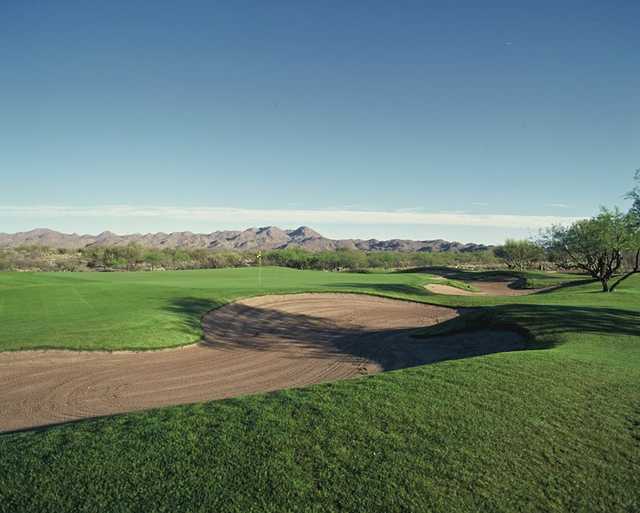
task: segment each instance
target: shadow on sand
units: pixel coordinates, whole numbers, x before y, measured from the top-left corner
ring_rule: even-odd
[[[424,339],[415,338],[415,334],[426,326],[442,323],[457,316],[457,311],[448,308],[424,305],[425,310],[430,315],[412,325],[389,329],[377,329],[370,326],[347,324],[328,318],[247,305],[240,302],[226,305],[203,316],[202,323],[204,333],[203,344],[211,348],[229,351],[244,350],[281,352],[284,357],[294,359],[353,359],[374,364],[384,371],[409,367],[451,359],[465,358],[499,352],[529,349],[529,344],[523,334],[508,330],[478,327],[474,331]],[[183,297],[171,305],[172,311],[182,311],[187,317],[201,311],[201,301]]]

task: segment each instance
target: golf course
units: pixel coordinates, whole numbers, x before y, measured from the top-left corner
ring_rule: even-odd
[[[0,513],[640,513],[640,1],[600,2],[293,2],[151,2],[0,2],[0,146]]]
[[[0,273],[0,473],[0,511],[262,511],[504,511],[567,511],[636,512],[640,504],[640,275],[632,276],[613,293],[602,294],[598,283],[580,274],[529,272],[479,272],[440,268],[397,272],[340,273],[267,267],[191,271],[100,273]],[[56,408],[43,408],[43,396]]]

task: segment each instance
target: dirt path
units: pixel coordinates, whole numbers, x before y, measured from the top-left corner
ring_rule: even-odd
[[[479,290],[477,292],[460,289],[449,285],[439,284],[430,284],[425,286],[426,290],[439,294],[465,296],[519,296],[528,295],[541,290],[539,289],[517,289],[511,288],[511,282],[500,281],[494,282],[473,282],[473,287]]]
[[[522,348],[522,340],[514,333],[487,332],[436,339],[420,340],[408,336],[416,328],[435,324],[457,316],[455,310],[422,304],[353,294],[301,294],[282,296],[266,296],[239,301],[208,313],[203,319],[204,339],[201,343],[179,349],[141,352],[113,352],[33,351],[0,353],[0,431],[9,431],[85,418],[170,405],[217,399],[341,379],[446,359]]]

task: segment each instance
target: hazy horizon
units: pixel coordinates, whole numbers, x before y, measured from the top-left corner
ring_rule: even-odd
[[[120,235],[137,233],[180,232],[209,233],[222,230],[241,230],[271,226],[287,229],[307,226],[332,239],[405,239],[422,240],[443,239],[453,241],[492,244],[501,244],[510,235],[518,237],[532,237],[548,226],[570,222],[575,218],[544,216],[530,216],[526,218],[527,228],[519,227],[523,216],[472,216],[462,213],[440,213],[314,210],[302,211],[258,211],[243,209],[234,209],[138,207],[111,207],[102,208],[34,207],[21,208],[0,207],[0,216],[15,216],[20,229],[10,231],[0,230],[6,233],[26,232],[36,229],[50,229],[58,232],[95,235],[109,230]],[[483,238],[465,238],[464,234],[474,225],[481,227]],[[345,225],[339,221],[350,216],[353,221]],[[105,225],[104,218],[113,219],[109,225]],[[493,232],[493,239],[486,236]],[[297,218],[300,222],[289,222]]]

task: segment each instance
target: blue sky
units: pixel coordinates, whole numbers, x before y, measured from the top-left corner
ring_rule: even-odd
[[[640,5],[638,1],[587,2],[450,2],[286,2],[266,2],[58,2],[0,1],[0,231],[9,232],[43,226],[74,232],[187,230],[202,231],[274,224],[287,228],[307,224],[331,237],[436,238],[498,243],[508,236],[533,236],[542,225],[594,214],[600,205],[621,205],[640,160]]]

